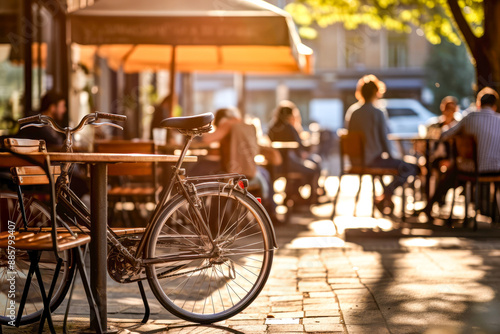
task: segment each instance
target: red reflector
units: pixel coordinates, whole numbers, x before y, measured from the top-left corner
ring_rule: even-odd
[[[238,186],[239,184],[240,188],[244,189],[245,187],[244,186],[244,182],[242,181],[238,181]]]
[[[262,201],[260,197],[256,198],[259,203],[262,203]]]

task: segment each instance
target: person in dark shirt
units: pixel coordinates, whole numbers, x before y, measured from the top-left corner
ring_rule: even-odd
[[[376,200],[376,206],[381,213],[386,214],[391,214],[394,206],[391,198],[395,189],[405,183],[408,177],[417,175],[418,171],[418,166],[393,158],[391,155],[390,145],[387,136],[389,130],[385,114],[375,106],[377,100],[382,96],[385,91],[385,84],[373,75],[366,75],[359,80],[357,85],[356,96],[358,100],[357,107],[348,115],[349,119],[345,118],[349,132],[360,132],[364,134],[364,159],[366,166],[371,167],[397,169],[399,173],[388,186],[385,187],[383,195],[379,196]]]
[[[42,127],[29,127],[19,131],[15,137],[38,140],[44,140],[48,151],[61,151],[64,144],[64,135],[57,132],[49,126]],[[48,91],[41,99],[40,109],[39,113],[50,117],[60,124],[63,120],[64,116],[67,111],[65,97],[60,93],[53,91]],[[70,187],[80,199],[81,197],[89,192],[86,175],[86,170],[77,164],[74,164],[70,172]]]
[[[49,126],[39,127],[29,127],[19,131],[16,137],[21,138],[40,140],[45,140],[48,151],[60,151],[64,142],[64,136],[61,134],[55,131]],[[64,95],[54,91],[49,91],[41,98],[40,111],[39,113],[50,117],[59,123],[62,121],[67,110]]]
[[[500,173],[500,115],[497,111],[497,101],[500,99],[498,94],[492,87],[484,87],[478,94],[476,100],[477,111],[469,113],[457,124],[441,134],[440,140],[449,140],[456,136],[464,135],[471,135],[475,138],[477,145],[477,152],[478,172],[484,175]],[[469,172],[474,172],[474,165],[466,162],[461,162],[451,167],[446,175],[438,184],[435,192],[423,211],[426,215],[430,223],[433,219],[431,213],[432,213],[433,205],[446,195],[449,189],[455,186],[458,175],[458,170]]]
[[[301,182],[295,186],[299,186],[309,184],[311,188],[311,195],[309,199],[305,204],[315,204],[318,200],[318,182],[321,172],[321,160],[319,156],[310,154],[307,149],[303,144],[299,134],[302,128],[300,112],[294,103],[287,101],[282,101],[276,109],[273,122],[268,134],[272,142],[295,142],[299,145],[297,149],[292,149],[282,150],[284,168],[286,172],[299,173],[303,176]],[[299,189],[294,186],[289,188],[287,183],[287,188],[297,196]]]

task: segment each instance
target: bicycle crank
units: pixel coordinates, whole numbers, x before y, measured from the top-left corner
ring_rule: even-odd
[[[146,279],[145,269],[141,266],[139,266],[130,259],[126,257],[120,249],[112,246],[108,253],[107,263],[108,273],[112,279],[119,283],[131,283]],[[134,254],[138,243],[138,239],[120,238],[119,240],[122,246],[128,249],[131,254]]]

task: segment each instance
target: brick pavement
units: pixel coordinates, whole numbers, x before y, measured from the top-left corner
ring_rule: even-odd
[[[345,235],[330,222],[322,220],[329,212],[318,210],[315,215],[296,215],[289,226],[276,228],[281,248],[277,251],[272,271],[265,289],[252,305],[239,315],[225,321],[208,326],[201,326],[177,319],[162,309],[148,290],[152,310],[152,320],[146,325],[139,324],[141,317],[140,298],[135,285],[119,285],[110,281],[109,322],[122,333],[347,333],[393,333],[500,333],[500,296],[500,239],[495,238],[497,230],[482,231],[478,235],[483,238],[463,238],[460,231],[452,230],[447,237],[376,238],[371,235],[365,239],[361,233],[346,241]],[[73,302],[70,332],[80,332],[87,326],[88,312],[81,290]],[[367,218],[349,217],[348,223],[355,226],[374,222]],[[26,327],[21,330],[4,329],[4,333],[31,333],[34,327]],[[61,314],[57,311],[56,322],[60,329]],[[375,220],[375,224],[386,224],[380,220]]]

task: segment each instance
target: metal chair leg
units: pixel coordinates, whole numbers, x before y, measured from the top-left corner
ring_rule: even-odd
[[[49,314],[50,312],[50,301],[52,297],[60,270],[61,267],[63,262],[62,258],[58,258],[57,262],[54,276],[49,289],[49,294],[48,292],[47,298],[49,302]],[[43,330],[43,326],[45,321],[45,312],[41,315],[40,326]]]
[[[146,294],[144,288],[142,281],[138,281],[139,290],[142,298],[145,310],[145,313],[143,318],[141,322],[146,324],[149,319],[150,313],[150,309]]]
[[[373,219],[375,216],[375,202],[376,198],[375,187],[375,176],[371,175],[372,189],[372,208],[371,215]]]
[[[23,293],[18,311],[18,313],[15,324],[15,327],[19,327],[23,312],[30,287],[32,278],[35,271],[35,268],[37,264],[36,261],[30,261],[30,266],[26,279],[25,285],[23,291]],[[33,254],[38,252],[33,252],[29,251],[28,254],[30,258],[30,260],[34,260],[38,258],[37,254]]]
[[[473,223],[473,231],[476,231],[478,227],[477,226],[477,212],[480,206],[479,195],[480,191],[479,182],[480,181],[476,180],[475,187],[475,192],[474,190],[475,196],[474,203],[475,203]]]
[[[67,320],[69,315],[69,311],[73,293],[74,291],[76,276],[75,276],[72,281],[71,283],[71,287],[70,287],[68,300],[64,316],[63,323],[63,332],[64,334],[68,333],[67,330]]]
[[[498,222],[499,217],[500,219],[500,202],[499,185],[500,184],[496,183],[494,185],[494,193],[493,197],[494,205],[494,216],[493,221],[496,225]]]
[[[93,310],[96,315],[97,328],[93,329],[97,332],[95,333],[101,334],[103,333],[103,329],[101,324],[101,320],[98,315],[99,315],[98,309],[93,296],[87,276],[83,260],[83,256],[79,247],[76,247],[77,250],[76,255],[77,259],[77,264],[85,291],[88,301],[89,305]]]
[[[404,183],[401,187],[402,189],[402,193],[401,197],[402,199],[401,216],[401,220],[404,224],[406,220],[405,210],[406,208],[405,186]]]
[[[335,197],[333,203],[333,211],[331,219],[333,221],[336,215],[336,206],[338,199],[340,195],[341,189],[341,182],[343,175],[340,175],[339,178],[339,184],[336,196]]]
[[[493,226],[495,212],[494,214],[494,192],[495,190],[494,183],[490,182],[491,183],[488,183],[487,193],[488,199],[487,197],[488,205],[488,217],[489,215],[492,219],[492,223],[491,226]]]
[[[356,194],[355,199],[354,214],[353,212],[354,217],[356,217],[357,211],[357,207],[359,200],[361,190],[362,186],[362,175],[359,175],[359,186]]]
[[[46,294],[44,285],[42,277],[40,270],[38,266],[38,260],[35,269],[35,273],[39,286],[40,292],[44,306],[42,316],[39,324],[38,333],[43,333],[44,324],[46,319],[51,333],[55,334],[55,330],[52,319],[50,307],[50,300]],[[54,277],[57,281],[58,272],[56,272]],[[39,260],[39,253],[37,256]]]
[[[22,217],[23,223],[24,228],[27,228],[27,219],[25,209],[22,192],[21,187],[22,186],[18,185],[16,190],[17,190],[18,199],[21,213]]]
[[[76,274],[73,278],[69,292],[68,300],[67,304],[63,321],[63,333],[67,334],[67,318],[68,320],[70,306],[75,286]],[[85,247],[83,254],[83,259],[85,259],[88,249],[88,243]],[[75,253],[76,251],[73,252],[73,253],[75,257],[77,256]]]
[[[465,200],[464,217],[463,228],[467,227],[469,221],[469,217],[468,212],[470,200],[470,184],[471,183],[467,182],[465,184]]]

